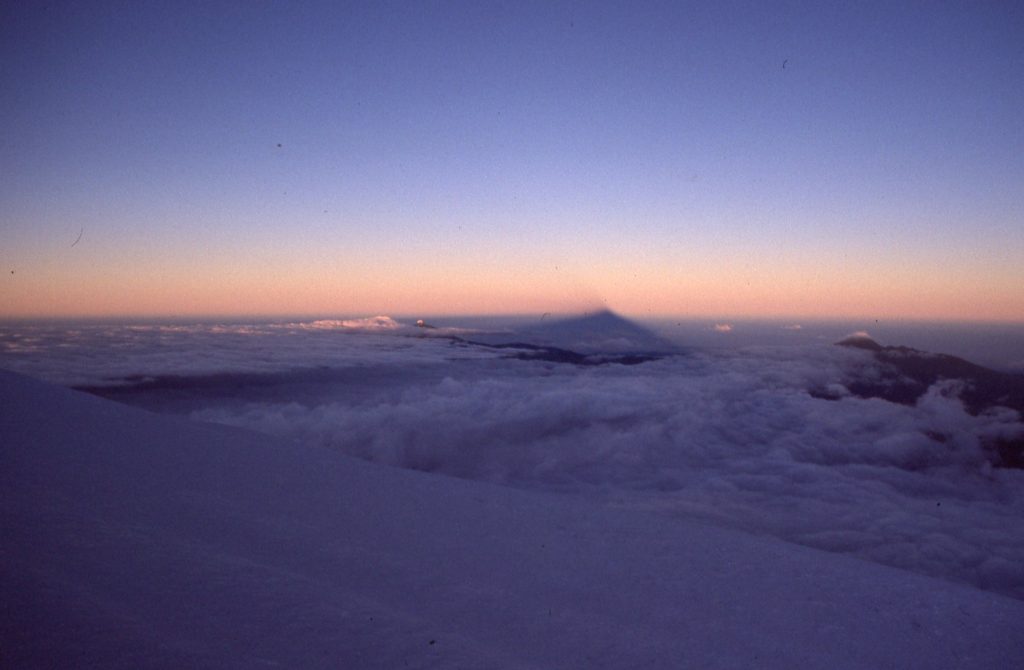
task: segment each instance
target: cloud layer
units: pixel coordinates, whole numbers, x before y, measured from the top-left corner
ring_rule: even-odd
[[[1024,472],[995,468],[984,444],[996,437],[1018,438],[1024,431],[1017,412],[997,409],[972,416],[963,409],[956,380],[936,383],[912,406],[856,397],[846,389],[847,380],[881,374],[871,352],[822,344],[680,354],[634,366],[583,367],[508,358],[508,353],[441,337],[422,337],[416,328],[371,320],[353,328],[342,323],[123,328],[64,332],[25,330],[7,338],[3,365],[67,383],[143,382],[175,374],[173,385],[130,388],[120,399],[157,409],[190,413],[196,419],[239,425],[316,444],[389,465],[600,499],[611,504],[706,520],[989,589],[1024,599]]]
[[[1024,597],[1024,472],[993,469],[982,440],[1024,432],[1015,411],[997,411],[974,417],[965,412],[954,382],[935,385],[914,407],[848,396],[838,382],[847,365],[870,363],[841,351],[821,348],[800,353],[759,351],[723,356],[690,356],[625,368],[584,369],[528,365],[492,376],[477,368],[408,387],[392,399],[376,398],[369,388],[364,401],[301,403],[283,401],[195,411],[195,418],[234,424],[310,442],[386,464],[511,485],[599,497],[613,504],[646,507],[670,514],[695,516],[804,544]],[[842,396],[836,402],[813,397],[805,389],[827,383]]]

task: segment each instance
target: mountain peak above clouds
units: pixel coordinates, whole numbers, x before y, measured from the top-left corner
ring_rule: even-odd
[[[864,332],[857,332],[839,341],[837,345],[870,351],[878,366],[874,370],[857,372],[844,383],[851,393],[862,398],[880,398],[891,402],[909,405],[917,404],[933,386],[939,383],[955,383],[949,389],[961,399],[967,412],[974,416],[1004,408],[1015,411],[1018,417],[1024,416],[1024,375],[996,371],[949,354],[938,354],[903,346],[882,346]],[[995,464],[1015,468],[1024,468],[1024,436],[1017,434],[999,434],[991,437],[986,446],[995,455]]]
[[[308,322],[302,322],[288,325],[306,330],[364,331],[369,332],[397,331],[406,327],[389,316],[382,315],[372,317],[345,319],[320,319]]]
[[[848,335],[835,344],[842,346],[863,349],[873,351],[879,351],[884,348],[865,331],[858,331]]]

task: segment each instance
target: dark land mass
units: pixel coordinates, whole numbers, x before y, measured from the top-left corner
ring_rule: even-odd
[[[934,383],[945,380],[955,380],[963,382],[958,394],[966,410],[975,416],[997,407],[1011,408],[1024,416],[1024,375],[996,371],[948,354],[935,354],[903,346],[884,346],[867,337],[855,336],[840,341],[836,345],[870,351],[882,365],[882,376],[867,375],[846,381],[845,385],[852,394],[864,398],[879,398],[892,402],[913,406]],[[1024,437],[1011,440],[1000,440],[989,446],[998,457],[997,464],[1005,467],[1024,468]],[[817,397],[838,399],[824,392],[811,392]]]
[[[507,357],[519,360],[541,361],[582,366],[593,366],[610,364],[635,365],[663,358],[663,354],[621,353],[585,354],[562,348],[550,346],[544,346],[527,343],[517,342],[498,344],[492,344],[453,338],[466,344],[494,349],[511,349],[516,351]]]

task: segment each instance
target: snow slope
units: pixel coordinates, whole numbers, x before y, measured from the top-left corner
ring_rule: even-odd
[[[237,429],[157,415],[0,371],[0,663],[3,667],[418,668],[932,668],[1021,667],[1024,646],[1018,633],[1024,602],[838,555],[653,513],[608,508],[581,500],[381,466]]]

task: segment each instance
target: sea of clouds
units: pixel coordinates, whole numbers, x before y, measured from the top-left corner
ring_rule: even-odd
[[[974,417],[963,409],[956,380],[937,383],[913,407],[848,394],[843,381],[876,373],[870,352],[823,344],[684,351],[638,365],[580,366],[510,358],[508,353],[449,337],[453,332],[429,333],[381,317],[372,320],[242,326],[140,326],[133,330],[100,325],[61,334],[57,329],[3,333],[0,365],[67,384],[114,388],[119,400],[279,435],[388,465],[592,498],[605,503],[700,519],[1024,598],[1024,471],[996,468],[984,445],[993,438],[1022,436],[1024,427],[1017,412],[997,409]],[[175,382],[137,386],[172,375]]]

